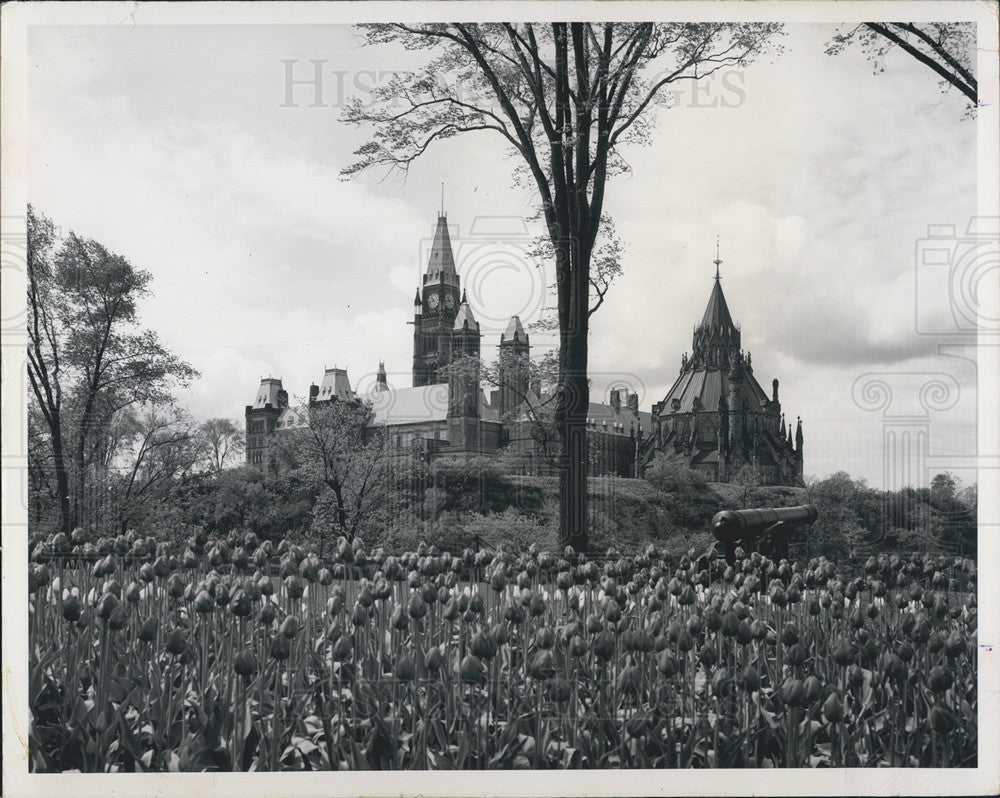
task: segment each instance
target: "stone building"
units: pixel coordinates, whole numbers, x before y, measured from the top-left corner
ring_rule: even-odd
[[[482,337],[480,326],[462,288],[445,213],[437,216],[432,246],[413,304],[412,387],[390,386],[381,362],[374,389],[360,395],[352,389],[346,368],[326,369],[320,383],[309,388],[309,403],[332,401],[363,401],[371,404],[370,428],[387,428],[392,449],[400,455],[425,458],[505,455],[507,467],[525,474],[554,474],[556,441],[552,424],[553,405],[529,379],[530,341],[518,316],[512,317],[499,339],[498,386],[487,396],[482,387],[479,365]],[[611,390],[607,402],[590,402],[587,421],[591,475],[641,476],[658,452],[677,456],[713,480],[731,481],[746,464],[755,468],[764,484],[799,484],[802,477],[802,431],[799,423],[793,446],[791,430],[785,435],[776,379],[769,399],[754,377],[749,354],[741,351],[740,330],[732,321],[719,280],[717,259],[715,284],[702,322],[695,328],[692,356],[683,355],[680,374],[665,398],[648,412],[639,410],[638,395],[623,387]],[[291,408],[280,378],[263,378],[253,404],[246,406],[247,464],[264,467],[273,460],[273,435],[304,422],[304,408]]]
[[[717,256],[714,283],[707,307],[701,321],[694,329],[691,355],[683,354],[678,376],[663,400],[653,405],[652,434],[644,446],[642,464],[645,468],[659,452],[682,459],[691,468],[702,472],[712,481],[731,482],[749,465],[762,485],[801,485],[803,478],[803,439],[801,419],[797,420],[794,436],[791,424],[786,425],[778,394],[779,382],[774,378],[770,397],[754,377],[751,354],[741,349],[741,330],[733,321],[721,286],[719,268],[721,261]]]

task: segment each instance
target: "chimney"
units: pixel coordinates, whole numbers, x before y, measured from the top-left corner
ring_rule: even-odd
[[[776,378],[772,380],[772,402],[777,403],[778,401],[778,396],[779,382]]]
[[[638,414],[639,410],[638,395],[637,393],[627,393],[627,403],[628,409],[632,411],[633,413]]]
[[[309,401],[312,402],[316,401],[318,399],[319,391],[319,386],[314,383],[310,385],[309,392]]]
[[[621,405],[621,389],[615,389],[611,391],[610,398],[610,404],[616,414],[620,411]]]

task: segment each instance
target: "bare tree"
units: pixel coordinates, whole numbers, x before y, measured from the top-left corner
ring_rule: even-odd
[[[838,32],[827,46],[827,53],[833,55],[839,54],[852,44],[859,46],[873,65],[876,73],[884,72],[884,57],[891,51],[898,48],[928,68],[938,76],[942,92],[955,88],[967,99],[967,111],[970,116],[978,105],[978,85],[974,73],[976,32],[975,23],[969,22],[945,23],[892,23],[872,22],[855,26],[844,32]]]
[[[360,28],[370,45],[389,44],[432,53],[429,63],[417,72],[402,74],[375,91],[374,103],[352,102],[346,108],[345,121],[372,128],[372,139],[357,151],[359,160],[344,171],[346,176],[377,167],[403,171],[434,142],[470,132],[490,132],[521,159],[519,177],[538,191],[542,215],[554,253],[560,346],[555,421],[560,437],[560,541],[582,550],[587,549],[587,411],[590,393],[587,379],[592,255],[604,209],[605,187],[610,176],[628,169],[618,150],[628,141],[643,141],[654,121],[650,112],[660,91],[673,83],[703,78],[723,69],[745,66],[772,44],[781,27],[775,24],[558,23],[544,24],[384,24]]]
[[[199,459],[195,428],[188,421],[184,413],[171,405],[136,408],[131,407],[121,413],[121,431],[115,441],[114,451],[109,452],[109,466],[115,475],[118,520],[121,532],[153,512],[169,498],[171,489],[178,481],[190,473]]]

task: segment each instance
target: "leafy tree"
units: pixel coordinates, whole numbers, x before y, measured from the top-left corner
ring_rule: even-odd
[[[930,527],[934,538],[943,549],[963,556],[976,554],[978,526],[975,487],[970,491],[959,492],[959,483],[956,477],[949,473],[937,474],[932,480],[929,492],[930,516]]]
[[[545,24],[383,24],[362,26],[361,31],[370,45],[389,44],[432,53],[429,62],[419,71],[402,74],[375,90],[373,103],[357,100],[346,107],[345,121],[371,127],[373,138],[357,150],[358,160],[344,171],[349,176],[370,168],[405,171],[432,143],[470,132],[489,132],[512,149],[521,162],[516,176],[538,192],[542,216],[555,260],[559,343],[558,384],[554,417],[560,440],[560,541],[582,550],[587,548],[587,481],[588,337],[594,248],[604,213],[605,187],[610,176],[629,170],[619,148],[627,142],[644,142],[654,121],[650,110],[665,87],[680,81],[704,78],[719,70],[748,64],[772,44],[781,27],[775,24],[557,23]]]
[[[302,425],[282,432],[276,438],[275,445],[278,456],[285,466],[298,471],[305,477],[318,479],[330,492],[319,509],[328,508],[331,516],[327,525],[351,541],[359,532],[363,522],[371,523],[375,516],[387,520],[391,515],[387,500],[393,495],[394,481],[390,460],[389,437],[385,428],[368,426],[372,414],[370,405],[362,402],[331,401],[311,403],[302,415]],[[316,529],[326,528],[321,520]]]
[[[61,527],[68,532],[79,520],[92,458],[104,447],[101,439],[112,428],[117,414],[132,406],[169,403],[174,386],[188,384],[198,373],[162,346],[155,332],[138,327],[138,302],[147,294],[151,276],[98,243],[72,233],[58,241],[52,222],[29,206],[27,227],[28,371],[33,397],[46,428]]]
[[[939,84],[944,94],[956,88],[967,100],[967,115],[971,115],[978,105],[978,87],[974,72],[976,52],[976,30],[974,22],[938,23],[892,23],[872,22],[855,26],[846,31],[838,32],[827,46],[827,53],[833,55],[839,54],[852,45],[860,47],[874,67],[876,73],[884,72],[884,57],[895,48],[901,50],[931,70],[939,79]]]
[[[198,429],[199,441],[203,449],[203,456],[210,471],[216,472],[222,470],[227,464],[238,460],[245,447],[245,440],[244,431],[232,419],[222,418],[211,418],[202,423]]]

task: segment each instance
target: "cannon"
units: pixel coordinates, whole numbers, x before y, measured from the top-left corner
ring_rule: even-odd
[[[711,520],[713,536],[725,547],[725,556],[728,564],[734,565],[736,556],[736,550],[739,545],[749,547],[765,545],[770,556],[777,560],[788,557],[788,542],[790,535],[796,528],[813,523],[818,518],[818,511],[813,504],[790,507],[719,511]]]

